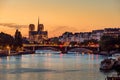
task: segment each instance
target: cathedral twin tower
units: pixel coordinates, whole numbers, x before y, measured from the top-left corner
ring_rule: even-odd
[[[39,23],[39,17],[38,20],[37,31],[35,31],[35,25],[34,24],[30,24],[29,27],[29,39],[31,43],[42,43],[43,41],[48,39],[48,32],[46,31],[44,31],[44,25]]]

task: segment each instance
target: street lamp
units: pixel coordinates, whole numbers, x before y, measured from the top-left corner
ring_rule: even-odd
[[[8,55],[10,55],[10,46],[8,45],[7,44],[6,48],[8,51]]]

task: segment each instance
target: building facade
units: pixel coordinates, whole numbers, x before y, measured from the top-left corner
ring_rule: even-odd
[[[95,40],[100,41],[100,40],[104,33],[104,30],[93,30],[92,33],[91,38]]]
[[[116,37],[120,36],[120,28],[105,28],[104,31],[104,35],[109,36],[113,36],[111,37],[118,38]]]
[[[120,36],[120,28],[107,28],[99,30],[94,30],[91,32],[86,32],[74,33],[74,34],[71,32],[66,32],[62,34],[63,35],[59,37],[59,41],[62,42],[70,42],[68,43],[72,42],[76,42],[80,43],[85,41],[86,40],[95,40],[100,41],[100,40],[103,35],[115,37],[115,38],[119,36]]]
[[[39,23],[39,18],[38,21],[37,31],[35,31],[35,25],[34,24],[30,24],[29,27],[29,39],[30,43],[41,43],[46,40],[48,39],[48,32],[46,31],[44,31],[44,25]]]

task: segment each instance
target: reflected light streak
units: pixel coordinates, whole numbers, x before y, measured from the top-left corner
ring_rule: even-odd
[[[62,58],[64,54],[60,53],[60,58]]]
[[[86,53],[82,52],[82,56],[83,55]]]
[[[2,61],[1,57],[0,59],[0,63]]]
[[[94,59],[94,55],[92,53],[91,55],[91,59],[93,62]]]
[[[47,57],[44,63],[44,66],[47,67],[51,67],[51,58]],[[48,56],[48,55],[47,54],[47,56]]]
[[[80,68],[81,66],[77,63],[80,62],[81,62],[80,54],[78,54],[80,53],[76,54],[76,59],[75,66],[76,68]]]
[[[49,57],[53,55],[50,53],[48,53],[47,56],[49,56]]]
[[[99,56],[99,55],[96,55],[96,59],[98,62]]]
[[[10,61],[10,56],[7,56],[7,61]]]
[[[48,57],[52,56],[52,54],[50,53],[45,53],[44,55]]]
[[[88,54],[89,56],[89,61],[90,65],[89,63],[89,68],[92,68],[90,67],[94,68],[93,67],[94,55],[92,54]]]
[[[6,65],[7,69],[9,69],[10,68],[10,64],[8,62]],[[11,61],[10,60],[10,56],[7,56],[7,62]]]

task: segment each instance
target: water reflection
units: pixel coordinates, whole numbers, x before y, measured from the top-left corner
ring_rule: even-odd
[[[86,79],[93,80],[104,80],[104,79],[106,75],[99,71],[99,65],[100,61],[104,58],[102,56],[91,54],[87,54],[83,53],[79,54],[60,54],[44,53],[46,54],[41,53],[39,54],[33,54],[29,55],[15,56],[4,57],[0,58],[0,79],[3,80],[38,80],[88,80]],[[100,77],[100,79],[97,78]]]

